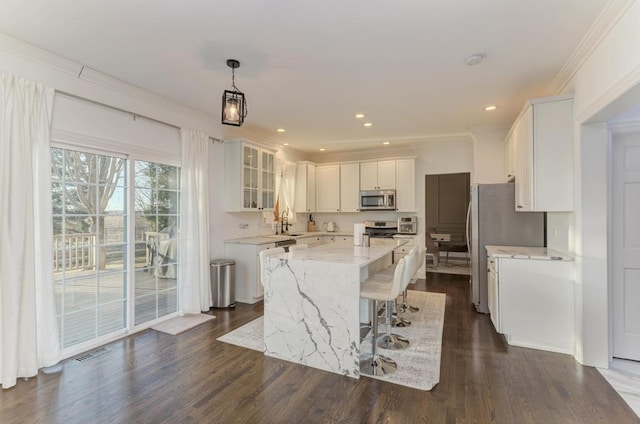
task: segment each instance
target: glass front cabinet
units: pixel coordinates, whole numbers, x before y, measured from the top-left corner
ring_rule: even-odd
[[[243,141],[227,141],[225,145],[225,211],[240,211],[273,210],[275,206],[275,152],[262,148]]]

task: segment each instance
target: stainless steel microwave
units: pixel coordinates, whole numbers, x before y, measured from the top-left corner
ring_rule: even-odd
[[[371,190],[369,191],[360,191],[359,198],[359,206],[361,211],[372,210],[396,210],[396,190]]]

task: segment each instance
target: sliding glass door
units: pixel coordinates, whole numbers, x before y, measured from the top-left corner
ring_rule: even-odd
[[[66,348],[125,328],[127,304],[127,243],[126,160],[122,157],[109,156],[55,148],[51,150],[52,162],[52,181],[54,258],[54,280],[62,347]]]
[[[177,311],[177,286],[179,217],[179,167],[128,159],[124,156],[101,154],[57,148],[51,148],[52,166],[53,239],[54,281],[62,349],[84,344],[90,345],[92,340],[118,333]],[[133,218],[129,212],[133,206],[135,213]],[[135,190],[129,189],[133,183]]]

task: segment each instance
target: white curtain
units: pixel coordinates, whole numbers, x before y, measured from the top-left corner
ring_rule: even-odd
[[[51,173],[49,137],[54,92],[52,88],[5,73],[0,73],[0,383],[4,389],[14,386],[18,377],[31,377],[37,374],[39,368],[55,365],[59,360],[60,350],[53,282],[51,202]]]
[[[290,162],[283,162],[281,170],[280,190],[278,194],[280,199],[280,209],[282,211],[288,208],[288,222],[292,223],[296,222],[295,203],[295,188],[297,164]]]
[[[193,314],[208,310],[212,305],[209,275],[209,206],[208,163],[209,137],[205,134],[190,129],[181,129],[181,170],[180,253],[179,280],[180,288],[180,315]]]

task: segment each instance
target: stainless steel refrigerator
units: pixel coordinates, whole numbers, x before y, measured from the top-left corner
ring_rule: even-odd
[[[478,312],[489,313],[487,291],[487,258],[486,245],[522,246],[541,247],[545,245],[545,214],[541,212],[515,212],[515,184],[511,183],[503,184],[474,184],[471,188],[471,197],[467,222],[470,243],[469,247],[472,271],[471,276],[472,300]]]

